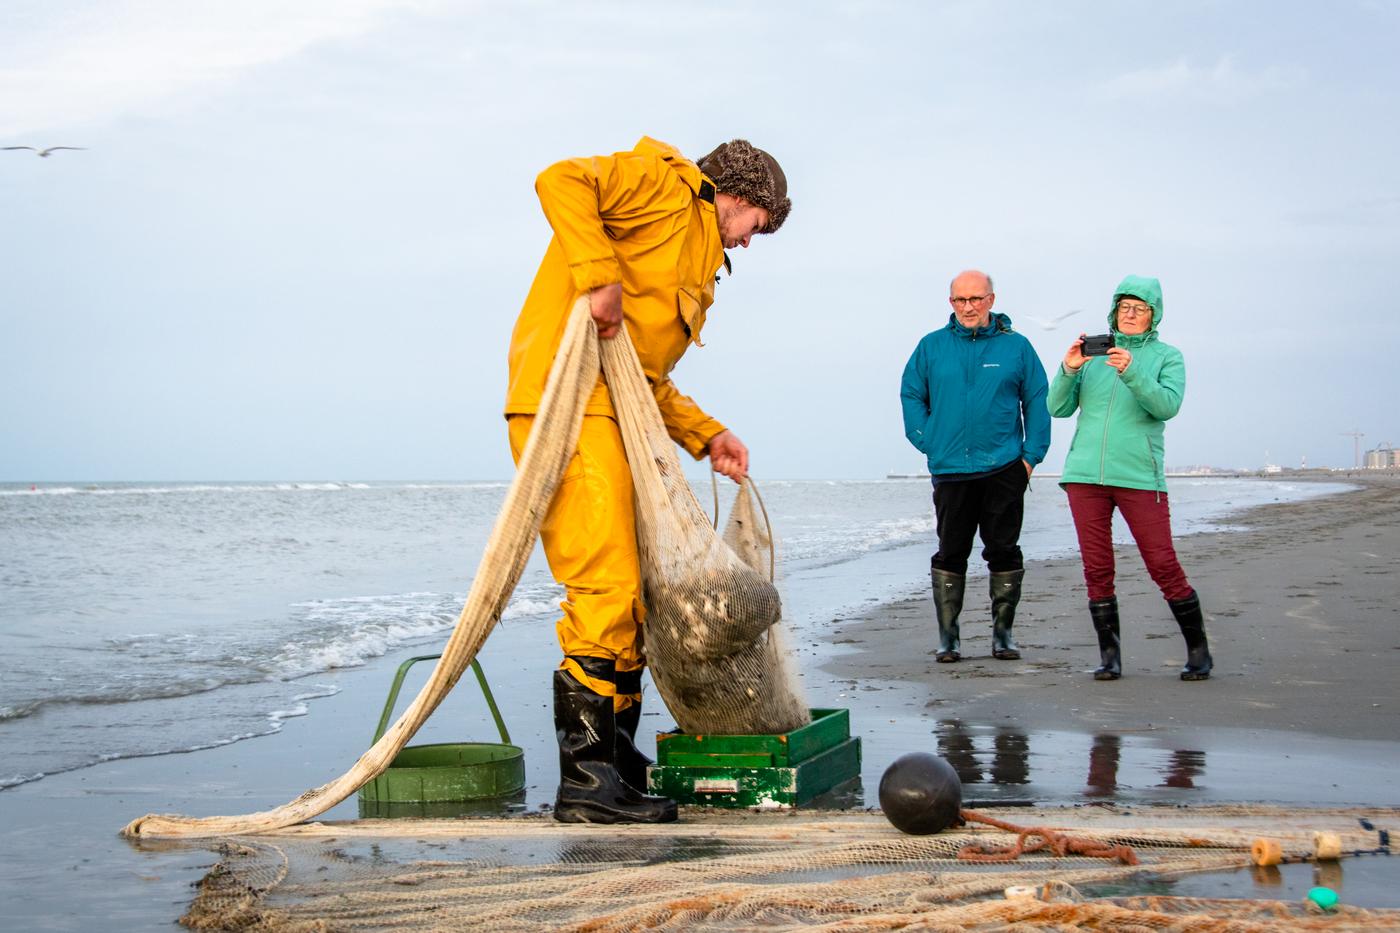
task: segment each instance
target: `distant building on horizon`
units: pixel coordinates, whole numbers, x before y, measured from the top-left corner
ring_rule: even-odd
[[[1400,449],[1396,449],[1388,442],[1384,442],[1373,450],[1366,451],[1363,458],[1363,467],[1367,469],[1380,469],[1400,467]]]
[[[1198,465],[1168,466],[1164,469],[1167,475],[1180,476],[1207,476],[1221,474],[1235,474],[1242,471],[1238,469],[1224,468],[1208,465]]]

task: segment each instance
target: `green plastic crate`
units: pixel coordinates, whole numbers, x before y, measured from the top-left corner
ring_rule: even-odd
[[[812,722],[788,733],[773,735],[688,735],[681,733],[662,733],[657,736],[657,763],[648,770],[648,791],[675,799],[682,804],[731,808],[790,808],[799,806],[860,774],[861,755],[859,738],[851,738],[847,709],[812,709]]]

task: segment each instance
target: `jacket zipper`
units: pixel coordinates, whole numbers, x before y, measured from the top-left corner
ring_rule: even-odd
[[[965,401],[964,422],[964,469],[970,472],[972,468],[970,455],[972,400],[974,387],[972,374],[976,360],[976,350],[977,332],[973,331],[970,342],[970,352],[965,369],[965,388],[964,397]]]
[[[1110,389],[1110,395],[1106,406],[1105,421],[1101,446],[1100,469],[1100,485],[1106,485],[1106,454],[1112,405],[1118,383],[1116,378]]]

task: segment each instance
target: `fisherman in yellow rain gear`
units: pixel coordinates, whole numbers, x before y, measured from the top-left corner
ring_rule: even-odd
[[[541,400],[547,375],[574,301],[586,293],[600,338],[612,339],[625,321],[670,436],[696,459],[708,456],[714,470],[736,481],[748,472],[748,450],[739,438],[675,388],[668,374],[692,342],[698,345],[721,265],[729,267],[725,249],[748,246],[755,235],[776,232],[790,211],[785,175],[774,158],[743,140],[735,138],[694,163],[670,145],[645,137],[629,152],[557,162],[538,177],[535,188],[554,234],[514,329],[509,354],[509,385],[505,409],[513,455],[519,461]],[[631,478],[614,410],[601,376],[587,405],[578,446],[543,523],[540,535],[553,575],[567,590],[556,632],[565,658],[553,677],[554,713],[561,772],[554,817],[565,822],[668,822],[677,818],[674,800],[644,794],[647,759],[634,745],[640,714],[644,619]]]

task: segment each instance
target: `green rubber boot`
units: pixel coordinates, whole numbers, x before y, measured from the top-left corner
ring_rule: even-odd
[[[1024,569],[990,574],[989,581],[993,622],[992,657],[999,660],[1013,660],[1021,658],[1021,652],[1011,637],[1016,608],[1020,600]]]
[[[951,663],[960,661],[960,634],[958,620],[963,602],[966,576],[932,568],[931,573],[933,596],[939,631],[939,646],[935,656],[938,663]]]

